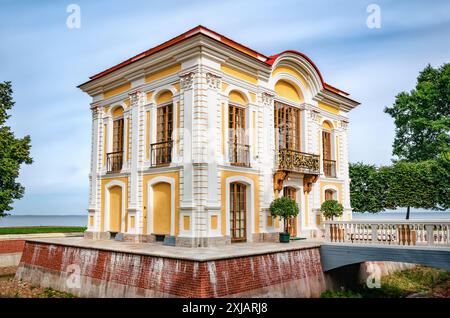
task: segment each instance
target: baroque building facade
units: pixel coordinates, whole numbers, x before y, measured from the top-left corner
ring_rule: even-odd
[[[168,244],[197,247],[242,242],[257,242],[274,240],[283,228],[282,222],[271,217],[268,208],[273,199],[280,196],[288,196],[296,200],[301,213],[288,225],[292,236],[313,237],[320,235],[322,218],[320,212],[322,201],[334,198],[344,205],[343,219],[351,219],[348,166],[348,112],[359,104],[346,93],[326,83],[315,64],[304,54],[290,50],[273,56],[265,56],[200,25],[177,37],[93,76],[79,87],[92,97],[92,147],[87,238],[112,238],[143,242],[164,241]]]

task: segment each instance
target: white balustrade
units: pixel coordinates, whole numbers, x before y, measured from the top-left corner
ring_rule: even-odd
[[[414,246],[443,246],[450,245],[450,220],[438,220],[428,221],[424,220],[410,221],[401,221],[387,220],[373,221],[354,220],[350,221],[324,221],[325,231],[325,241],[330,243],[363,244],[399,245]]]

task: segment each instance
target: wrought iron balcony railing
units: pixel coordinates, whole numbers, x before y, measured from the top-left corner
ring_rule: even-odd
[[[323,159],[323,171],[325,176],[328,177],[335,178],[336,176],[336,162],[335,160]]]
[[[250,146],[245,144],[241,144],[233,142],[229,142],[228,153],[229,151],[229,161],[231,165],[246,167],[250,167]]]
[[[160,142],[151,144],[151,151],[150,155],[151,161],[151,166],[154,167],[154,166],[167,165],[171,163],[172,159],[172,154],[173,142],[171,141],[162,141],[164,142]]]
[[[314,175],[320,175],[320,158],[318,155],[306,153],[291,149],[279,149],[277,155],[277,159],[276,161],[278,170],[311,174]]]
[[[122,170],[123,162],[123,151],[117,151],[115,152],[107,153],[107,172],[110,173],[114,173],[119,172]]]

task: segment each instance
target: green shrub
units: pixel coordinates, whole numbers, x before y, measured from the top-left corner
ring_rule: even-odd
[[[331,219],[334,217],[338,217],[342,215],[343,211],[343,206],[338,201],[334,200],[327,200],[322,203],[321,207],[321,211],[326,219]]]
[[[298,215],[299,211],[297,204],[295,201],[289,198],[285,197],[281,197],[274,200],[271,204],[269,209],[273,217],[280,217],[284,220],[285,232],[288,233],[288,223],[287,221],[291,218],[295,217]]]

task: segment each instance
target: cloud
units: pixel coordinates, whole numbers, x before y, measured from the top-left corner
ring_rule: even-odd
[[[77,1],[81,8],[81,30],[71,30],[66,27],[66,3],[50,1],[27,3],[12,1],[3,2],[0,14],[0,36],[2,43],[0,50],[0,81],[13,80],[16,104],[9,122],[18,136],[31,134],[34,165],[23,167],[20,179],[26,188],[26,196],[15,204],[16,211],[60,212],[85,210],[87,206],[88,178],[90,157],[91,127],[90,98],[75,87],[90,76],[200,24],[209,27],[264,54],[273,54],[286,49],[294,49],[306,53],[318,66],[327,82],[350,92],[352,97],[362,102],[361,106],[350,113],[349,144],[351,161],[361,161],[379,164],[389,163],[394,130],[392,120],[383,111],[384,107],[392,104],[398,92],[412,89],[419,71],[429,62],[436,66],[448,61],[450,30],[450,2],[434,0],[432,5],[422,1],[377,1],[381,8],[382,28],[376,31],[366,28],[366,7],[371,1],[255,1],[179,1],[151,2],[141,0],[131,3],[124,1],[95,2],[91,1]]]

